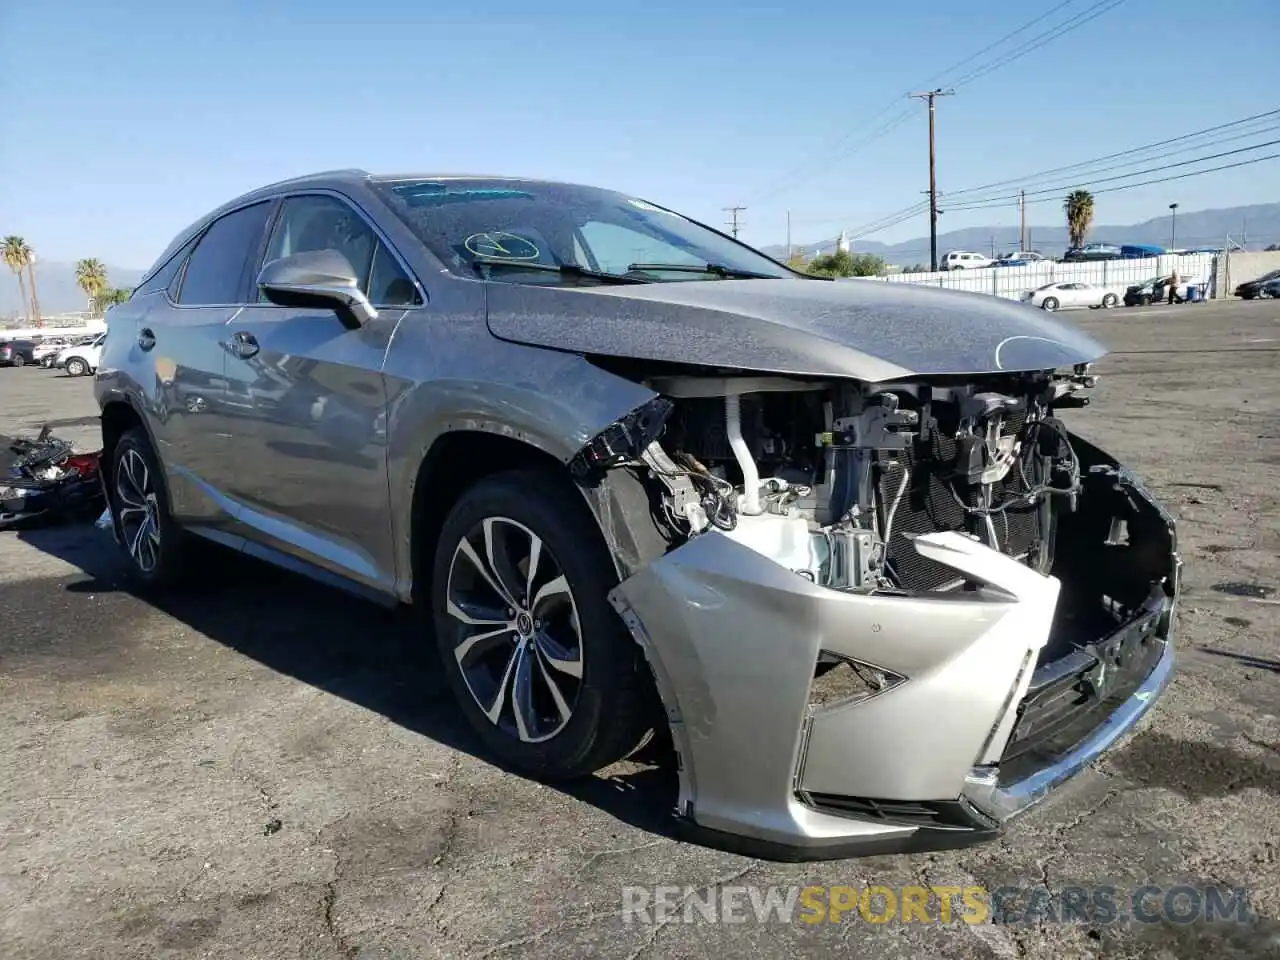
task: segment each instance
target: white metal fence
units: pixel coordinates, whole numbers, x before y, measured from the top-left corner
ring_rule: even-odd
[[[1017,300],[1025,292],[1052,283],[1072,281],[1089,283],[1113,289],[1117,294],[1123,294],[1125,287],[1176,271],[1182,279],[1211,285],[1216,278],[1217,254],[1197,254],[1169,255],[1141,259],[1062,263],[1050,261],[1014,267],[995,267],[938,272],[892,274],[878,279],[894,283],[926,284],[943,288],[988,294]]]

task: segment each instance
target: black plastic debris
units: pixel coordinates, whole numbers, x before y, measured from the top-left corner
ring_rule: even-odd
[[[100,475],[100,453],[75,453],[70,442],[53,436],[48,425],[34,438],[0,436],[0,529],[27,528],[90,519],[100,513],[104,504]]]
[[[1234,596],[1258,599],[1267,598],[1274,590],[1270,587],[1254,583],[1242,582],[1225,582],[1212,585],[1211,589],[1218,592]]]

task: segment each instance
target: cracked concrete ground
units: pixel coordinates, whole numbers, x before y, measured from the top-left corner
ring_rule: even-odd
[[[1280,590],[1280,302],[1234,303],[1074,315],[1112,347],[1093,406],[1071,414],[1072,425],[1134,466],[1178,515],[1187,568],[1176,679],[1158,707],[1127,743],[1017,822],[1000,842],[953,852],[804,864],[760,862],[684,841],[666,816],[675,796],[669,757],[619,767],[567,790],[543,786],[504,773],[485,761],[446,699],[424,645],[406,619],[237,558],[216,557],[206,585],[179,595],[141,596],[126,587],[110,545],[86,526],[0,536],[0,958],[215,958],[644,957],[1215,957],[1280,956],[1280,605],[1213,590],[1226,582]],[[621,886],[671,884],[691,899],[718,885],[911,884],[1062,889],[1075,885],[1134,889],[1145,884],[1219,884],[1248,887],[1255,916],[1249,923],[869,924],[852,913],[841,923],[623,923]],[[61,432],[93,445],[91,383],[44,371],[2,369],[0,373],[0,434],[62,420]]]

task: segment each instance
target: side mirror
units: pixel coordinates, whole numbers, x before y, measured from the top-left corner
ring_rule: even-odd
[[[272,304],[291,307],[312,307],[332,309],[347,327],[354,329],[377,318],[378,314],[359,286],[359,281],[349,261],[339,251],[327,249],[299,253],[271,261],[264,265],[257,278],[257,286]]]

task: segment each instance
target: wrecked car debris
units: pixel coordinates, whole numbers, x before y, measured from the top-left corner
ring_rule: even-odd
[[[4,452],[0,468],[0,529],[27,528],[86,519],[101,510],[104,500],[100,478],[100,452],[75,453],[70,442],[54,436],[46,424],[36,438],[0,437]]]

